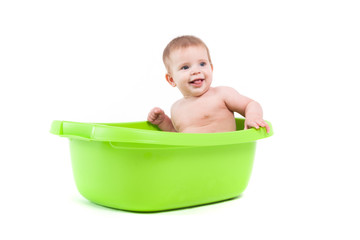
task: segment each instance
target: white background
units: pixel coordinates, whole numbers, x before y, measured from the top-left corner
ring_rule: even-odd
[[[360,51],[360,9],[358,1],[322,1],[318,0],[286,1],[186,1],[77,1],[5,1],[0,2],[0,101],[1,106],[0,197],[1,239],[331,239],[360,239],[359,109]],[[275,136],[259,141],[252,177],[249,186],[241,197],[231,201],[194,208],[154,214],[139,214],[109,209],[92,204],[78,194],[73,180],[67,139],[49,134],[52,119],[91,122],[121,122],[146,120],[147,113],[153,106],[160,106],[168,113],[172,103],[181,96],[178,90],[167,84],[164,77],[165,69],[161,60],[163,48],[173,37],[193,33],[208,44],[214,65],[214,86],[227,85],[260,102],[264,108],[265,118],[273,123]]]

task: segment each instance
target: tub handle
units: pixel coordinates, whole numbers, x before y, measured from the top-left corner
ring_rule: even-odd
[[[62,121],[55,120],[52,124],[50,131],[51,133],[64,137],[75,138],[85,140],[91,140],[92,137],[94,133],[95,128],[91,125],[89,124],[76,122]]]

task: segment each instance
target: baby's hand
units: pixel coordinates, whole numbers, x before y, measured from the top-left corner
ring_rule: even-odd
[[[155,107],[149,112],[147,120],[151,123],[155,125],[159,125],[160,124],[164,121],[166,116],[163,110],[157,107]]]
[[[267,122],[265,121],[261,118],[246,118],[245,121],[245,130],[250,128],[255,127],[257,129],[259,129],[261,127],[265,127],[268,134],[270,132],[270,128]]]

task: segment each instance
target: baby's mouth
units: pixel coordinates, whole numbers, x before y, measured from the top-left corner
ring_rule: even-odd
[[[189,82],[191,85],[196,86],[201,86],[204,80],[205,79],[196,79],[194,80]]]

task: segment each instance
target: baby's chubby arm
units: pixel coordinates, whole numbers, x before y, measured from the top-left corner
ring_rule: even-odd
[[[245,118],[246,116],[245,123],[245,130],[249,128],[254,127],[257,129],[260,127],[265,127],[268,134],[270,132],[270,128],[268,124],[263,118],[263,114],[261,106],[258,102],[254,101],[252,101],[248,103],[248,104],[245,111]]]
[[[165,114],[163,110],[157,107],[155,107],[149,112],[147,120],[151,123],[158,126],[161,130],[171,132],[176,132],[176,131],[174,127],[170,118]]]
[[[225,100],[226,106],[227,104],[228,109],[234,112],[238,112],[240,114],[245,117],[245,130],[254,127],[257,129],[260,127],[265,127],[268,134],[270,132],[270,128],[267,122],[263,118],[263,112],[260,104],[253,100],[238,93],[235,89],[228,87],[219,87],[222,94]]]

